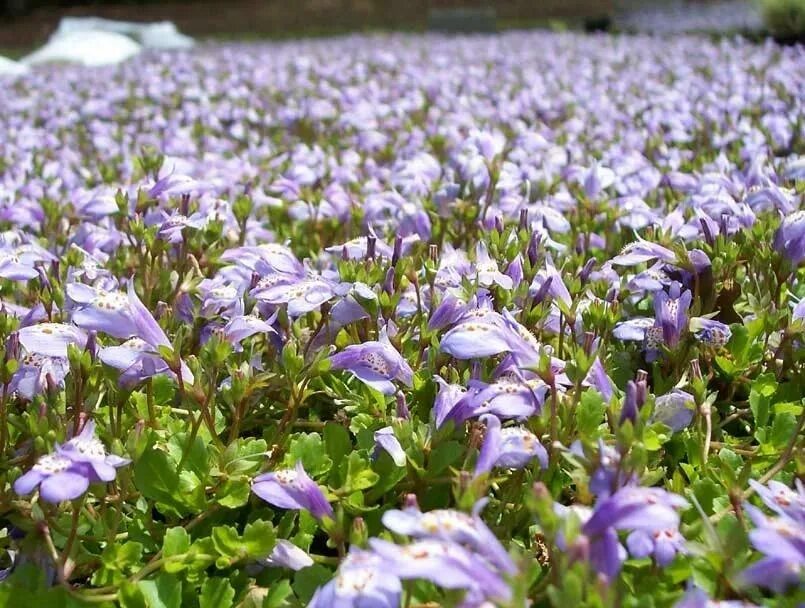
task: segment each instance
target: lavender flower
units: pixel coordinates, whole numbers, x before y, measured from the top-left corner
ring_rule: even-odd
[[[782,593],[790,587],[801,585],[802,575],[805,570],[805,524],[790,518],[785,515],[769,519],[757,508],[748,504],[743,506],[756,527],[748,534],[752,545],[763,554],[762,558],[748,567],[742,572],[741,577],[745,583],[768,588],[778,593]]]
[[[402,585],[397,573],[390,569],[387,560],[373,552],[352,548],[347,556],[342,562],[334,578],[316,591],[307,608],[393,608],[400,605],[402,589]]]
[[[784,218],[774,237],[773,246],[775,250],[789,260],[794,266],[798,266],[805,258],[805,210],[799,210],[789,215]]]
[[[357,345],[350,345],[345,350],[330,357],[331,364],[334,369],[343,369],[349,371],[370,387],[384,394],[391,395],[397,390],[391,380],[397,380],[410,387],[413,380],[413,370],[394,347],[389,340],[385,329],[382,329],[379,341],[370,341]]]
[[[672,431],[677,432],[682,430],[688,426],[692,421],[694,416],[695,402],[694,397],[688,393],[675,388],[674,390],[664,395],[658,396],[655,400],[653,413],[651,418],[652,422],[660,422],[671,428]]]
[[[465,547],[483,556],[498,569],[502,572],[513,573],[516,569],[513,561],[499,541],[478,515],[486,503],[484,499],[476,504],[471,515],[452,509],[439,509],[423,513],[417,508],[407,508],[403,510],[391,510],[384,513],[382,519],[383,525],[396,534],[402,534],[418,539],[434,539],[452,542]]]
[[[43,500],[54,503],[78,498],[86,492],[90,483],[114,481],[116,474],[116,469],[129,463],[130,460],[114,455],[107,454],[103,444],[94,436],[95,422],[87,421],[81,433],[62,445],[57,444],[53,453],[40,457],[34,467],[15,481],[14,489],[17,494],[28,494],[38,487]]]
[[[406,454],[398,440],[395,436],[393,428],[390,425],[375,432],[374,437],[375,445],[373,453],[373,458],[377,458],[381,450],[387,452],[391,457],[396,466],[403,467],[406,465]]]
[[[481,420],[486,426],[485,436],[476,465],[475,476],[491,471],[495,467],[503,467],[513,469],[519,469],[523,468],[536,458],[543,469],[548,467],[548,453],[534,434],[522,427],[513,427],[501,428],[500,420],[495,415],[482,415]]]
[[[252,491],[258,496],[273,506],[286,509],[303,509],[309,511],[315,518],[333,517],[333,511],[320,487],[308,476],[303,467],[301,462],[297,462],[295,469],[280,470],[263,474],[254,478],[252,485]]]
[[[698,340],[707,346],[715,348],[720,348],[726,345],[729,341],[732,335],[730,328],[725,324],[715,320],[698,317],[694,317],[690,319],[690,328]]]

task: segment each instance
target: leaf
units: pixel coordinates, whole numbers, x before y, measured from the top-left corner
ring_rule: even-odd
[[[457,461],[464,451],[464,447],[456,441],[449,441],[439,445],[431,451],[428,461],[427,471],[430,476],[437,476],[450,466]]]
[[[279,608],[285,604],[285,600],[293,593],[290,582],[287,580],[281,580],[271,586],[262,604],[262,608]]]
[[[324,444],[321,437],[318,433],[304,433],[296,436],[292,439],[288,452],[285,456],[283,463],[286,468],[293,468],[297,461],[301,461],[306,472],[313,477],[317,477],[326,474],[332,465],[332,461],[326,452]]]
[[[585,437],[594,438],[598,436],[597,429],[603,421],[607,406],[604,402],[603,397],[596,390],[587,390],[582,395],[576,413],[576,423],[580,436]]]
[[[771,398],[777,390],[777,384],[774,374],[769,373],[759,376],[752,385],[749,397],[749,403],[756,424],[756,428],[764,427],[768,422],[770,411]]]
[[[276,541],[276,536],[272,523],[261,520],[247,524],[244,530],[242,540],[248,556],[255,559],[268,556],[274,548]]]
[[[346,464],[345,482],[343,486],[344,491],[350,493],[372,487],[378,481],[379,477],[370,467],[368,462],[364,460],[358,452],[352,452],[346,462],[341,464],[343,469]]]
[[[125,608],[181,608],[182,582],[174,576],[163,572],[154,579],[142,580],[136,583],[136,591],[132,585],[124,585],[121,590],[121,605]]]
[[[325,450],[333,463],[334,467],[338,466],[345,456],[351,452],[353,448],[349,432],[344,426],[329,421],[325,426],[323,431]]]
[[[155,449],[151,445],[134,465],[134,483],[143,496],[169,507],[168,514],[185,515],[186,510],[176,490],[179,486],[180,480],[175,466],[166,453]]]
[[[776,448],[781,449],[786,446],[793,437],[797,427],[797,421],[795,416],[790,413],[784,413],[780,414],[776,414],[773,421],[769,439]]]
[[[248,501],[251,489],[249,482],[245,480],[233,480],[231,479],[224,482],[218,489],[216,493],[216,502],[222,506],[233,509],[245,505]]]
[[[163,541],[162,550],[165,561],[164,569],[168,572],[176,572],[180,571],[186,567],[184,560],[179,560],[171,561],[171,558],[182,556],[190,550],[190,537],[187,531],[182,527],[174,527],[167,530],[164,536]]]
[[[332,576],[330,570],[318,564],[315,564],[297,571],[294,577],[293,588],[296,595],[302,603],[306,605],[310,600],[317,589],[322,585],[329,581]]]
[[[207,579],[202,586],[199,598],[199,604],[200,608],[227,608],[232,606],[235,595],[235,591],[228,579],[217,577],[213,577]]]

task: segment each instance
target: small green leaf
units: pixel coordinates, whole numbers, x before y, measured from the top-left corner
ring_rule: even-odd
[[[199,604],[200,608],[227,608],[232,606],[235,595],[235,591],[228,579],[217,577],[213,577],[207,579],[202,586],[199,598]]]

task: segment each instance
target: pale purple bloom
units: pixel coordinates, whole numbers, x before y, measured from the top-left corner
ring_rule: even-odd
[[[661,245],[639,238],[638,240],[630,243],[624,247],[620,254],[614,257],[611,261],[612,264],[631,266],[657,259],[667,262],[671,262],[675,260],[676,256],[673,251]]]
[[[340,565],[334,578],[316,591],[307,608],[399,608],[401,600],[402,585],[397,573],[389,567],[388,560],[370,551],[361,550],[353,547]]]
[[[267,285],[261,281],[251,293],[256,300],[275,305],[287,304],[288,316],[295,318],[315,310],[335,296],[334,285],[321,277],[312,274],[302,279],[281,280],[277,282],[272,279]]]
[[[664,567],[671,563],[678,553],[686,553],[685,540],[676,527],[662,530],[655,530],[650,532],[645,530],[636,530],[629,535],[626,540],[626,545],[631,555],[638,558],[652,557],[660,567]]]
[[[27,353],[19,361],[19,367],[12,377],[9,386],[9,391],[18,395],[30,401],[37,395],[43,394],[50,384],[56,387],[63,387],[65,379],[70,369],[69,363],[66,357],[50,357],[34,353]]]
[[[486,473],[497,467],[513,469],[520,469],[526,467],[532,460],[537,459],[543,469],[548,467],[548,455],[546,450],[535,435],[523,427],[511,427],[501,428],[500,420],[496,416],[487,414],[482,416],[481,420],[486,426],[485,436],[475,468],[475,476]]]
[[[160,347],[173,348],[163,330],[136,294],[132,282],[128,283],[128,304],[136,330],[136,336],[117,346],[106,347],[100,350],[99,357],[104,363],[122,371],[120,382],[124,385],[133,385],[144,379],[169,371],[169,367],[158,352]],[[191,385],[194,381],[194,376],[183,360],[179,362],[183,381]]]
[[[285,509],[308,510],[315,518],[333,517],[333,511],[320,487],[306,473],[301,462],[297,462],[295,469],[278,470],[260,475],[254,478],[252,485],[252,491],[258,496],[273,506]]]
[[[77,498],[84,494],[91,483],[113,481],[116,476],[116,469],[129,463],[128,459],[108,454],[102,443],[94,435],[96,424],[92,421],[88,421],[81,432],[62,446],[57,444],[53,453],[40,457],[34,467],[15,481],[14,489],[17,494],[29,494],[38,486],[42,500],[54,503]]]
[[[589,540],[590,562],[597,571],[611,580],[618,574],[625,558],[625,552],[617,536],[617,531],[626,530],[652,533],[658,530],[678,529],[680,519],[676,510],[687,505],[687,501],[683,498],[660,489],[628,486],[597,502],[591,515],[582,526],[582,532]]]
[[[389,510],[383,514],[382,522],[388,529],[397,534],[402,534],[418,539],[435,539],[455,543],[483,556],[498,569],[502,572],[513,573],[516,569],[513,561],[499,541],[479,516],[479,511],[487,504],[485,499],[475,505],[472,515],[453,509],[438,509],[422,513],[418,508],[407,508],[403,510]]]
[[[375,538],[370,540],[370,547],[384,561],[388,568],[402,580],[419,579],[427,580],[446,589],[462,589],[480,594],[484,597],[505,600],[510,597],[510,590],[499,573],[483,557],[469,551],[460,545],[448,541],[433,539],[420,540],[401,546]]]
[[[749,480],[749,484],[768,507],[781,515],[805,525],[805,484],[797,478],[795,481],[796,489],[792,489],[780,482],[771,479],[765,487],[755,480]]]
[[[805,210],[799,210],[785,217],[782,222],[775,235],[773,243],[774,249],[789,260],[796,267],[805,257]]]
[[[507,328],[500,314],[487,308],[476,308],[464,312],[457,324],[442,337],[440,344],[440,349],[458,359],[466,359],[487,357],[511,350],[511,333]]]
[[[434,380],[439,384],[439,389],[434,402],[432,414],[436,428],[440,428],[447,419],[450,413],[455,406],[462,398],[466,392],[465,388],[457,384],[449,384],[445,380],[438,376],[434,376]]]
[[[466,420],[486,414],[493,414],[499,418],[506,419],[524,419],[540,412],[548,391],[548,385],[536,378],[529,380],[512,376],[501,377],[491,384],[486,384],[479,381],[472,381],[468,390],[448,413],[445,419],[453,419],[458,425]]]
[[[614,383],[608,375],[599,357],[596,357],[591,366],[583,382],[583,386],[590,386],[599,392],[606,402],[610,401],[614,394]]]
[[[481,241],[476,246],[476,253],[475,270],[477,274],[479,284],[485,287],[489,287],[496,284],[505,289],[511,289],[514,283],[511,277],[499,271],[497,262],[490,257],[486,245]]]
[[[410,387],[413,381],[413,370],[391,343],[384,328],[381,332],[380,341],[370,341],[355,345],[349,345],[345,350],[330,357],[331,364],[333,369],[341,369],[349,371],[370,387],[389,396],[397,390],[391,380],[397,380]]]
[[[680,283],[673,283],[667,293],[663,291],[655,293],[654,305],[656,326],[662,329],[662,343],[673,349],[679,342],[682,332],[687,328],[688,320],[688,312],[692,299],[692,293],[687,290],[683,292]]]
[[[285,539],[279,539],[273,549],[269,556],[261,561],[262,564],[269,567],[282,567],[297,571],[309,566],[313,565],[314,561],[309,554],[291,542]]]
[[[117,338],[128,338],[137,334],[138,330],[127,295],[117,291],[106,291],[79,283],[69,283],[65,289],[67,297],[75,304],[71,317],[74,324],[84,329],[102,332]]]
[[[373,458],[377,458],[381,450],[387,452],[391,457],[396,466],[403,467],[406,465],[406,454],[398,440],[394,434],[394,430],[390,425],[375,432],[374,437],[375,445],[373,453]]]
[[[652,422],[660,422],[671,428],[672,431],[677,432],[682,430],[688,426],[692,422],[695,411],[695,401],[692,395],[679,389],[673,389],[672,391],[664,395],[656,397],[654,405],[654,410],[651,417]]]
[[[805,572],[805,525],[801,522],[784,515],[768,519],[759,509],[747,503],[744,507],[756,527],[748,534],[752,545],[763,554],[762,558],[745,569],[740,576],[744,582],[768,588],[778,593],[782,593],[790,587],[801,585],[803,572]]]
[[[57,323],[46,322],[21,328],[18,332],[20,343],[28,353],[32,353],[49,357],[66,358],[68,353],[68,346],[72,344],[81,349],[85,347],[87,339],[86,331],[72,325]]]
[[[699,317],[694,317],[690,319],[690,327],[697,339],[706,345],[711,347],[718,348],[725,346],[729,341],[732,335],[729,326],[716,320]]]

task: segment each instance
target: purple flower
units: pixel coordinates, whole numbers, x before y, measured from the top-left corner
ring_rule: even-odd
[[[590,562],[597,571],[611,580],[617,575],[625,558],[625,552],[618,539],[617,531],[626,530],[650,533],[660,530],[678,530],[679,516],[676,510],[688,504],[685,499],[660,489],[628,486],[597,502],[591,516],[582,526],[582,532],[589,541]]]
[[[445,380],[438,376],[434,376],[434,380],[439,384],[439,389],[435,399],[432,413],[436,429],[440,428],[447,419],[450,413],[455,406],[462,398],[466,392],[465,388],[456,384],[449,384]]]
[[[384,513],[382,519],[383,524],[394,533],[406,535],[418,539],[434,539],[455,543],[483,556],[498,569],[502,572],[513,573],[516,569],[513,561],[499,541],[478,515],[479,511],[486,505],[486,500],[482,500],[474,507],[472,515],[453,509],[439,509],[423,513],[417,508],[407,508],[403,510],[391,510]]]
[[[43,394],[50,384],[57,387],[62,387],[65,379],[70,369],[69,363],[66,357],[50,357],[34,353],[28,353],[19,360],[19,367],[12,377],[8,390],[30,401],[37,395]]]
[[[95,426],[94,421],[88,421],[81,432],[62,446],[57,445],[53,453],[40,457],[34,467],[15,481],[14,489],[17,494],[30,494],[37,486],[44,501],[55,503],[65,500],[72,500],[84,494],[91,483],[113,481],[116,476],[116,469],[129,463],[130,460],[114,455],[107,454],[103,444],[94,436]]]
[[[754,480],[749,480],[749,484],[768,507],[781,515],[805,525],[805,486],[800,479],[795,479],[796,491],[780,482],[772,480],[765,486]]]
[[[638,240],[626,245],[619,255],[615,256],[611,261],[612,264],[631,266],[657,259],[672,263],[676,258],[674,252],[658,244],[642,239],[638,237]]]
[[[139,330],[134,320],[128,297],[123,293],[116,291],[106,291],[79,283],[71,283],[66,286],[66,295],[75,305],[71,318],[74,324],[84,329],[102,332],[117,338],[128,338],[137,334]]]
[[[681,291],[681,285],[675,282],[670,287],[668,293],[662,291],[655,293],[654,305],[656,326],[662,329],[662,340],[667,347],[674,348],[678,344],[683,330],[687,328],[688,320],[688,312],[692,299],[691,291]]]
[[[133,286],[133,282],[128,283],[128,304],[136,330],[136,337],[130,339],[118,346],[107,347],[100,350],[99,357],[104,363],[122,371],[120,381],[122,385],[130,386],[155,375],[169,372],[169,365],[160,357],[159,347],[173,348],[165,333],[151,314],[138,297]],[[194,376],[185,363],[179,360],[183,383],[193,384]]]
[[[749,534],[752,545],[763,554],[762,558],[748,567],[742,572],[741,577],[746,583],[768,588],[778,593],[783,593],[786,589],[801,584],[803,571],[805,573],[805,525],[801,522],[784,515],[770,519],[754,506],[748,504],[743,506],[756,526]]]
[[[654,408],[651,418],[652,422],[660,422],[671,428],[675,432],[681,431],[691,423],[694,417],[695,401],[693,396],[679,389],[675,389],[670,392],[655,399]]]
[[[510,597],[510,590],[499,573],[482,557],[453,542],[434,539],[419,540],[407,545],[401,546],[379,539],[370,539],[370,547],[383,561],[388,569],[402,580],[419,579],[426,580],[447,589],[463,589],[486,598],[505,600]]]
[[[655,530],[651,532],[643,530],[636,530],[627,537],[626,544],[630,554],[634,557],[641,558],[651,556],[659,566],[664,567],[672,562],[677,553],[686,553],[684,538],[675,527],[662,530]]]
[[[373,453],[373,458],[377,458],[381,450],[387,452],[391,457],[396,466],[403,467],[406,465],[406,454],[398,440],[395,436],[392,426],[387,426],[375,432],[374,437],[375,445]]]
[[[799,210],[785,217],[775,234],[773,245],[774,249],[790,261],[794,266],[798,266],[805,258],[805,210]]]
[[[583,386],[590,386],[599,392],[606,402],[610,401],[614,394],[614,383],[608,375],[599,357],[596,357],[587,374],[583,382]]]
[[[32,353],[49,357],[62,358],[67,358],[68,348],[72,344],[82,349],[86,346],[87,336],[83,330],[71,325],[47,322],[20,328],[18,334],[20,343],[28,353]]]
[[[267,282],[260,282],[250,294],[258,301],[274,305],[286,304],[289,317],[295,318],[317,309],[323,304],[335,296],[334,284],[316,275],[312,274],[300,279],[283,279],[278,282],[273,278]]]
[[[486,424],[486,430],[475,470],[475,476],[491,471],[495,467],[502,467],[512,469],[520,469],[526,467],[533,459],[537,459],[543,469],[548,467],[548,453],[534,434],[522,427],[513,427],[501,428],[500,420],[496,416],[487,414],[481,417],[481,421]]]
[[[283,539],[279,539],[271,553],[268,557],[261,560],[262,564],[269,567],[282,567],[297,571],[314,564],[313,559],[303,550],[288,540]]]
[[[440,344],[440,349],[458,359],[466,359],[486,357],[512,350],[510,344],[512,336],[500,314],[486,307],[480,307],[464,312],[457,324],[442,337]]]
[[[273,506],[286,509],[300,509],[309,511],[313,516],[319,519],[333,516],[333,511],[320,487],[308,476],[303,467],[301,462],[297,462],[295,469],[280,470],[267,473],[255,477],[252,484],[252,491],[258,496]]]
[[[715,348],[720,348],[726,345],[729,341],[732,335],[729,326],[718,321],[701,317],[692,317],[689,324],[695,336],[698,340],[708,346]]]
[[[538,413],[541,409],[548,391],[548,386],[538,378],[528,380],[514,376],[505,376],[490,384],[474,381],[470,382],[470,389],[455,405],[445,417],[459,424],[471,418],[486,414],[491,414],[504,419],[524,419]]]
[[[307,608],[397,608],[401,603],[402,583],[393,569],[389,569],[387,560],[373,552],[360,550],[353,547],[340,565],[338,571],[333,579],[317,590]]]
[[[511,277],[499,271],[497,262],[490,257],[486,246],[483,242],[479,242],[476,246],[476,255],[475,270],[476,270],[479,284],[486,287],[496,284],[505,289],[511,289],[514,283]]]
[[[331,364],[334,369],[341,369],[349,371],[370,387],[384,394],[391,395],[397,390],[391,381],[395,379],[410,387],[413,381],[413,371],[408,364],[390,342],[385,329],[382,329],[379,341],[369,341],[361,344],[348,346],[345,350],[330,357]]]

